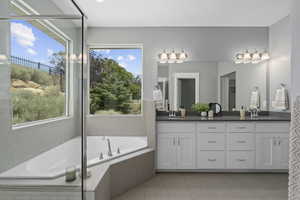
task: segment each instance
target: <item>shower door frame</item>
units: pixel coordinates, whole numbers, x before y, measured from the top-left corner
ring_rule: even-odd
[[[86,199],[85,191],[85,180],[87,176],[87,142],[86,127],[87,93],[87,53],[86,40],[87,22],[86,24],[87,17],[78,4],[75,0],[69,0],[76,8],[79,11],[80,15],[42,15],[34,14],[14,16],[0,16],[0,20],[7,21],[15,19],[32,20],[72,20],[81,20],[81,54],[78,60],[80,63],[80,93],[81,91],[80,98],[80,107],[81,114],[80,112],[81,130],[81,171],[82,175],[81,182],[81,199],[84,200]]]

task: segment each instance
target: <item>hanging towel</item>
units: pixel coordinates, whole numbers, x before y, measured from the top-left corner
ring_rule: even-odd
[[[291,126],[290,137],[290,148],[289,167],[289,200],[299,200],[300,198],[300,96],[298,96],[295,101],[292,112]]]
[[[260,96],[259,91],[256,90],[251,92],[250,105],[250,109],[256,109],[260,108]]]
[[[282,88],[277,89],[275,94],[275,98],[273,102],[272,103],[272,107],[277,110],[288,110],[289,106],[289,102],[288,93],[287,89],[284,87],[280,87]]]
[[[153,98],[155,105],[155,106],[158,110],[162,110],[163,108],[163,97],[161,89],[158,87],[156,87],[153,91]]]

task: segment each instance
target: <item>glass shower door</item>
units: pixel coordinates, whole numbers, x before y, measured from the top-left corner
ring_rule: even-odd
[[[84,199],[84,180],[86,168],[86,154],[84,94],[86,88],[83,84],[86,80],[83,72],[86,68],[85,43],[84,37],[86,31],[84,17],[73,4],[74,10],[79,13],[62,13],[50,0],[42,4],[33,0],[22,1],[16,0],[12,1],[4,0],[0,4],[0,30],[2,34],[0,41],[0,137],[0,197],[6,199],[50,199]]]

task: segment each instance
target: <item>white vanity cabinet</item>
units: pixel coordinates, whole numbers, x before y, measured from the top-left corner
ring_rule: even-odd
[[[197,131],[196,138],[197,136],[196,147],[197,151],[196,155],[197,165],[197,169],[224,169],[226,165],[225,157],[226,139],[226,124],[223,122],[216,123],[212,122],[204,123],[198,122],[200,123],[196,123],[197,127]]]
[[[216,121],[202,122],[163,121],[157,123],[157,170],[211,170],[215,171],[238,170],[254,171],[275,170],[288,170],[289,138],[289,122],[284,122],[280,121],[274,122],[251,122],[247,121],[241,122],[230,122],[232,121],[220,122]]]
[[[261,123],[257,124],[256,135],[256,169],[288,169],[289,155],[289,131],[288,133],[289,128],[287,123]]]
[[[227,153],[227,168],[232,169],[251,169],[255,168],[255,132],[254,134],[255,127],[255,123],[241,122],[231,122],[226,124],[228,124],[227,134],[228,138]]]
[[[158,127],[157,148],[157,169],[195,169],[195,153],[196,149],[195,144],[195,123],[159,123]]]

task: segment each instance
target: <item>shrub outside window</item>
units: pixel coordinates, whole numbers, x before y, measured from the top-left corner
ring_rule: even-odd
[[[37,20],[26,21],[24,20],[13,20],[10,22],[11,26],[11,87],[12,113],[13,117],[12,122],[14,126],[30,122],[31,123],[36,121],[45,120],[62,117],[68,116],[68,82],[67,78],[68,68],[66,57],[68,50],[68,41],[54,37],[55,33],[43,25],[39,24]]]
[[[89,52],[90,60],[90,114],[95,115],[137,115],[141,114],[142,106],[142,48],[126,48],[91,48]]]

